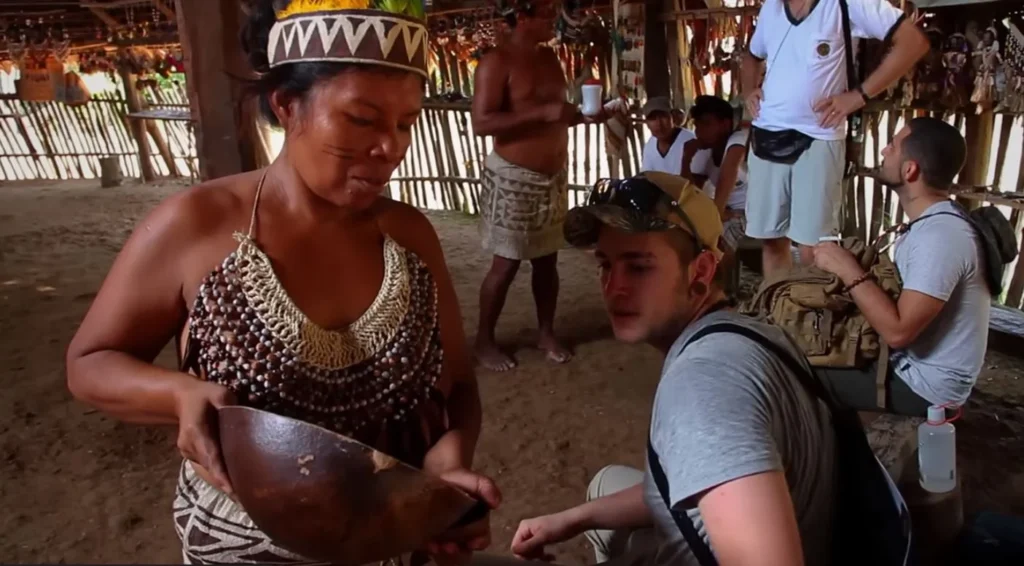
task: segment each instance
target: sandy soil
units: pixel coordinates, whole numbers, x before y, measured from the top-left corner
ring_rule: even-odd
[[[170,503],[179,460],[169,430],[120,424],[71,399],[64,384],[63,352],[118,250],[140,216],[181,185],[170,184],[99,189],[94,182],[0,186],[0,389],[0,509],[0,560],[7,562],[104,562],[167,563],[181,560],[170,518]],[[577,359],[565,366],[551,365],[533,347],[535,322],[527,267],[514,284],[500,328],[500,339],[519,345],[520,368],[508,374],[480,373],[486,423],[478,454],[478,468],[497,479],[507,502],[494,516],[495,551],[505,553],[518,519],[563,508],[581,501],[591,476],[609,462],[641,466],[646,427],[660,363],[654,351],[613,342],[599,299],[592,261],[583,253],[567,252],[562,258],[563,298],[558,321],[563,334],[577,344]],[[1024,513],[1024,383],[1018,381],[1024,363],[992,352],[964,420],[957,425],[967,511],[987,509]],[[488,262],[478,247],[474,219],[454,214],[432,214],[457,285],[469,334],[475,329],[477,289]],[[556,549],[563,563],[582,563],[593,558],[582,538]],[[171,352],[165,351],[160,363],[173,365]]]

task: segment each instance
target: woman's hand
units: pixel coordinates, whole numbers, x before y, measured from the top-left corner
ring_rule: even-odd
[[[489,515],[473,523],[450,529],[428,544],[426,549],[438,566],[455,566],[467,563],[473,552],[485,550],[491,543]],[[475,498],[484,502],[492,509],[496,509],[501,503],[501,494],[494,482],[487,477],[465,469],[456,469],[439,474],[442,479],[452,484]]]
[[[512,541],[511,550],[519,558],[529,560],[540,560],[551,561],[554,557],[546,552],[545,546],[563,542],[579,535],[582,531],[578,523],[573,517],[572,510],[562,512],[521,521]]]
[[[177,446],[183,457],[199,465],[210,473],[213,486],[229,495],[233,493],[221,456],[216,427],[216,410],[221,407],[234,404],[234,394],[226,387],[210,382],[195,379],[181,386],[176,395],[176,409],[179,426]]]

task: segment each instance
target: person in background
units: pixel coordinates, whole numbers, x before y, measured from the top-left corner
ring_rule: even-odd
[[[903,12],[886,0],[847,0],[851,36],[891,41],[892,47],[877,68],[861,83],[847,75],[846,46],[840,3],[836,0],[765,0],[759,12],[757,27],[742,61],[741,84],[746,106],[753,121],[752,153],[749,157],[750,181],[746,210],[748,236],[763,240],[763,263],[766,276],[792,266],[791,242],[799,243],[802,263],[811,264],[813,248],[821,238],[838,232],[841,185],[846,163],[846,118],[906,74],[930,50],[927,38]],[[762,69],[766,69],[763,82],[759,86]]]
[[[910,416],[926,416],[928,405],[964,405],[981,370],[987,346],[991,296],[987,283],[981,241],[966,218],[950,199],[949,190],[966,159],[966,142],[957,129],[938,119],[923,117],[911,120],[884,150],[878,179],[895,191],[912,227],[893,244],[893,258],[903,283],[898,301],[893,301],[865,272],[849,252],[832,242],[817,244],[814,257],[817,266],[839,277],[868,322],[891,349],[885,378],[887,410]],[[839,399],[859,410],[879,411],[876,390],[877,364],[862,370],[850,369],[814,368],[831,386]]]
[[[675,126],[672,114],[672,107],[667,97],[657,96],[648,99],[642,109],[642,114],[652,135],[643,148],[641,171],[658,171],[678,175],[682,174],[682,166],[684,154],[683,150],[687,143],[695,138],[694,132],[688,129]]]
[[[597,186],[586,205],[569,211],[565,239],[578,248],[596,247],[602,293],[616,338],[621,342],[652,345],[665,357],[650,424],[647,472],[619,465],[601,469],[591,484],[586,503],[564,511],[522,521],[513,538],[512,553],[531,560],[547,555],[545,547],[585,533],[593,545],[598,563],[696,566],[695,558],[668,508],[687,514],[703,540],[722,564],[795,565],[823,566],[828,563],[835,495],[835,435],[827,406],[803,389],[787,365],[764,345],[735,331],[698,336],[705,329],[726,322],[758,333],[799,360],[804,358],[782,330],[734,313],[715,279],[722,228],[715,202],[684,178],[652,171],[630,179]],[[654,478],[651,453],[657,458],[667,484],[666,502]]]
[[[448,481],[495,506],[501,497],[492,481],[471,471],[482,415],[478,387],[464,335],[459,305],[438,237],[428,219],[415,208],[384,196],[390,179],[410,147],[413,126],[420,115],[427,74],[426,56],[399,40],[388,53],[374,32],[355,38],[327,34],[339,20],[353,25],[370,17],[403,20],[416,35],[427,32],[416,11],[351,10],[295,0],[248,1],[242,45],[257,76],[255,86],[264,120],[285,130],[282,151],[267,168],[212,180],[169,197],[141,222],[121,250],[67,350],[67,381],[72,395],[127,423],[177,426],[177,449],[183,458],[172,512],[185,563],[310,563],[262,533],[236,498],[219,451],[217,408],[239,404],[313,423],[354,439]],[[486,518],[425,549],[439,563],[462,560],[488,544],[489,528]],[[154,365],[154,359],[173,338],[180,360],[177,370]],[[309,50],[288,47],[302,20],[309,22]]]
[[[556,8],[554,0],[513,1],[502,2],[502,13],[512,32],[482,58],[475,72],[475,93],[472,103],[473,128],[477,135],[494,137],[494,151],[486,157],[481,179],[480,208],[482,245],[492,256],[492,264],[480,288],[480,311],[475,350],[480,365],[495,371],[508,371],[517,365],[515,359],[498,345],[494,332],[511,284],[524,259],[532,264],[532,289],[536,303],[539,331],[538,347],[555,363],[566,363],[573,355],[555,334],[554,321],[559,289],[557,254],[564,244],[562,227],[568,206],[568,129],[585,121],[598,121],[603,118],[584,118],[576,106],[567,102],[566,82],[560,61],[547,43],[554,37]]]
[[[694,123],[695,139],[688,142],[697,149],[709,152],[702,168],[695,170],[692,161],[693,151],[684,151],[690,161],[684,161],[683,175],[696,182],[707,179],[704,188],[714,200],[723,223],[722,248],[727,257],[734,254],[740,240],[744,237],[746,225],[745,214],[747,179],[746,155],[749,129],[737,127],[736,110],[724,99],[708,95],[698,96],[690,110],[690,116]]]

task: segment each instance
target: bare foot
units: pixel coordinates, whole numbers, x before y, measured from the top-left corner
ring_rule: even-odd
[[[506,372],[516,367],[517,363],[513,358],[501,350],[497,345],[492,342],[484,342],[478,341],[475,349],[476,357],[480,365],[493,371],[500,372]]]
[[[570,361],[573,357],[573,352],[565,346],[553,335],[550,335],[541,337],[538,343],[538,347],[545,352],[548,360],[558,364],[562,364]]]

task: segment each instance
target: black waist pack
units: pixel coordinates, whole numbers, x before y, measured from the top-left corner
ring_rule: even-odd
[[[796,130],[771,131],[754,126],[752,129],[753,141],[752,145],[754,154],[761,159],[777,163],[792,164],[796,162],[802,154],[813,143],[813,138]]]

